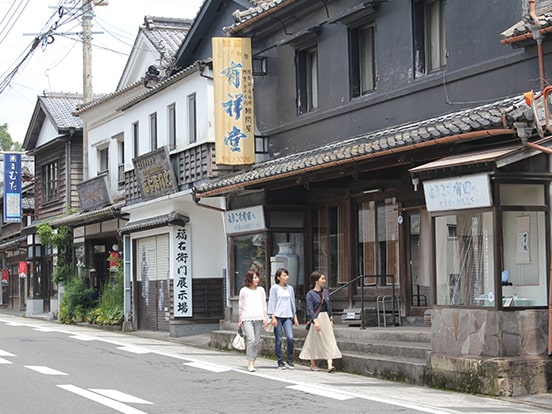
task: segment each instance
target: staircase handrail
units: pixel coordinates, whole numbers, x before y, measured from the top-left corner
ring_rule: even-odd
[[[362,278],[363,279],[361,293],[361,311],[360,315],[361,323],[361,330],[365,329],[365,325],[364,302],[364,278],[371,277],[375,278],[379,278],[382,280],[392,279],[392,298],[393,316],[395,313],[395,288],[394,275],[390,274],[372,275],[363,275],[358,276],[342,285],[337,288],[329,293],[330,296],[346,288],[358,280]]]

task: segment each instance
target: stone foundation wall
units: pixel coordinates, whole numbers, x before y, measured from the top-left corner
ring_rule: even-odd
[[[433,386],[460,391],[493,395],[513,396],[547,392],[550,381],[550,364],[548,360],[548,310],[499,311],[484,309],[435,308],[433,312],[431,325],[432,341],[432,351],[429,360],[431,382]]]

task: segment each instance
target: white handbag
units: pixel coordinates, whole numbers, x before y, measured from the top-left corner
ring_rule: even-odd
[[[232,345],[235,349],[240,350],[245,350],[245,341],[243,335],[240,335],[240,333],[237,333],[234,338],[232,342]]]

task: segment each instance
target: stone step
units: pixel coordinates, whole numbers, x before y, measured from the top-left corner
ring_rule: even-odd
[[[420,328],[396,330],[389,328],[374,329],[336,328],[335,333],[343,358],[335,361],[336,367],[343,371],[407,383],[422,385],[426,383],[426,364],[428,354],[431,350],[430,335],[429,328]],[[232,329],[219,330],[211,332],[210,346],[219,349],[232,350],[231,342],[236,333],[236,327]],[[274,334],[262,332],[260,348],[260,354],[264,356],[274,358]],[[295,347],[295,355],[298,357],[306,335],[306,330],[302,326],[294,329]],[[303,361],[297,361],[301,363],[308,363]]]
[[[425,362],[427,356],[427,352],[431,351],[431,346],[428,344],[417,342],[376,341],[357,341],[341,340],[338,342],[341,351],[346,352],[350,351],[364,355],[371,355],[375,354],[396,357],[404,357],[418,359]]]

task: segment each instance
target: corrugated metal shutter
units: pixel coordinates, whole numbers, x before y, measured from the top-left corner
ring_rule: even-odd
[[[170,315],[170,284],[168,280],[169,266],[168,234],[155,236],[136,240],[136,247],[137,257],[135,258],[139,264],[137,267],[138,311],[138,329],[147,330],[168,330]]]

